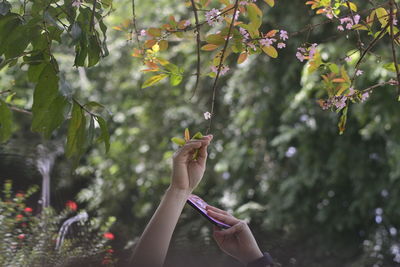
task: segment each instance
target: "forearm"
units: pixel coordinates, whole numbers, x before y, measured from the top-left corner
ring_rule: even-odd
[[[133,266],[161,267],[164,262],[172,235],[178,220],[189,194],[187,191],[169,188],[163,198],[158,208],[145,229],[135,250],[133,258]]]

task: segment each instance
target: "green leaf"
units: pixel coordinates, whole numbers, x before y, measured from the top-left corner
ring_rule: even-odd
[[[194,139],[199,139],[203,138],[203,135],[199,132],[198,132],[191,138]]]
[[[219,34],[211,34],[206,37],[206,42],[211,43],[209,44],[221,45],[225,43],[225,39]]]
[[[91,36],[89,41],[88,54],[88,67],[90,67],[96,65],[99,61],[101,52],[101,48],[100,47],[99,42],[96,36]]]
[[[78,104],[74,102],[72,112],[71,118],[69,123],[67,139],[66,152],[67,157],[77,156],[78,160],[84,151],[85,138],[86,128],[85,130],[86,124],[86,119],[83,111]]]
[[[387,12],[386,9],[381,7],[382,8],[377,8],[375,11],[378,19],[382,26],[382,28],[385,27],[389,20],[389,17]]]
[[[68,102],[65,97],[59,94],[58,85],[59,79],[56,73],[53,65],[49,63],[44,67],[34,91],[34,100],[32,108],[33,115],[31,127],[33,131],[42,133],[47,138],[49,138],[54,130],[60,126],[64,120],[64,116],[65,110],[68,105]]]
[[[261,20],[262,15],[262,11],[260,10],[256,4],[252,3],[248,5],[247,6],[247,11],[249,16],[250,22],[249,26],[254,30],[258,30],[260,27],[262,23],[262,18]]]
[[[339,68],[336,64],[332,63],[330,65],[329,63],[329,68],[333,73],[338,74],[339,74]]]
[[[5,36],[9,37],[14,31],[21,23],[21,21],[18,15],[13,13],[10,13],[5,16],[1,17],[0,18],[0,36]],[[8,46],[10,39],[8,38],[0,38],[0,55],[4,54]]]
[[[171,138],[171,141],[180,146],[181,146],[185,145],[186,141],[182,138],[175,137]]]
[[[176,86],[180,84],[182,82],[183,76],[179,74],[172,73],[170,77],[170,83],[172,86]]]
[[[2,143],[6,141],[11,137],[12,131],[12,114],[6,103],[2,100],[0,98],[0,143]]]
[[[146,88],[151,86],[159,82],[165,78],[168,77],[168,74],[159,74],[154,76],[153,76],[148,79],[143,83],[142,88]]]
[[[394,62],[390,62],[392,63],[387,63],[383,65],[383,68],[389,71],[396,73],[396,70]],[[400,64],[398,64],[398,68],[400,69]]]
[[[88,52],[88,50],[86,46],[81,44],[77,45],[76,48],[76,55],[74,63],[74,66],[85,66],[85,62]]]
[[[106,152],[108,152],[110,147],[110,137],[106,121],[102,117],[98,116],[95,117],[99,124],[101,132],[101,137],[100,135],[99,141],[103,141],[105,146]]]
[[[89,145],[93,144],[95,128],[94,125],[94,117],[92,116],[90,116],[89,128],[88,129],[88,134],[86,142],[87,146],[91,146]]]

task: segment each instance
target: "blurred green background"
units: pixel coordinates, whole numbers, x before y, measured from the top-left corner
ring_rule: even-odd
[[[326,24],[311,31],[307,40],[307,32],[290,39],[287,48],[281,51],[278,60],[266,56],[250,57],[244,64],[238,65],[232,60],[231,71],[219,81],[212,132],[214,139],[209,151],[208,167],[202,183],[195,192],[209,203],[231,211],[238,217],[248,221],[262,249],[269,252],[283,266],[400,266],[400,210],[398,204],[400,200],[400,111],[394,87],[377,88],[366,103],[350,106],[347,130],[341,137],[337,129],[338,115],[333,112],[323,111],[316,102],[324,93],[317,74],[307,75],[303,65],[295,57],[296,48],[306,41],[319,43],[322,56],[331,61],[344,56],[355,46],[355,34],[338,33],[334,24]],[[196,94],[192,99],[196,58],[194,37],[185,42],[171,41],[166,57],[187,71],[183,83],[175,88],[165,82],[142,90],[141,85],[148,75],[141,72],[141,61],[131,56],[135,44],[121,31],[110,29],[130,22],[132,16],[130,1],[121,0],[114,3],[115,11],[107,18],[109,54],[98,66],[89,69],[73,68],[73,50],[65,45],[60,45],[55,52],[63,75],[77,98],[104,104],[110,112],[108,120],[111,133],[111,148],[107,155],[100,144],[89,149],[74,173],[69,162],[63,155],[57,158],[52,173],[52,204],[60,208],[67,199],[74,199],[93,214],[104,217],[117,216],[117,222],[112,229],[116,236],[114,243],[120,266],[127,265],[133,247],[169,184],[172,152],[177,148],[169,138],[182,135],[187,126],[192,133],[206,130],[208,124],[202,114],[210,109],[213,79],[203,76]],[[67,125],[60,128],[50,141],[30,132],[30,115],[14,112],[16,127],[12,140],[0,146],[0,179],[12,178],[16,188],[22,190],[33,183],[40,184],[41,178],[35,168],[36,148],[39,143],[51,148],[63,145]],[[184,210],[175,232],[166,266],[240,266],[217,248],[211,237],[211,225],[188,206]],[[263,29],[285,29],[290,33],[322,21],[302,1],[278,0],[275,8],[266,10]],[[191,18],[192,14],[183,2],[160,0],[156,1],[137,1],[136,8],[139,29],[160,26],[169,15],[174,15],[177,20]],[[362,67],[365,73],[357,82],[357,88],[364,88],[395,76],[381,66],[390,59],[389,41],[382,40]],[[32,101],[33,85],[27,81],[26,73],[17,67],[0,70],[0,87],[17,92],[13,103],[30,108]],[[209,72],[207,51],[203,56],[203,73]],[[371,8],[365,1],[359,1],[360,7]]]

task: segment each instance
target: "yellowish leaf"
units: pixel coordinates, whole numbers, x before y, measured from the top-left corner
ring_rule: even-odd
[[[268,55],[273,58],[277,58],[278,57],[278,53],[276,49],[272,46],[266,46],[262,47],[262,50]]]
[[[264,0],[266,3],[272,7],[274,6],[275,2],[274,0]]]
[[[184,137],[186,141],[189,141],[190,139],[190,133],[188,128],[186,128],[184,133]]]
[[[207,44],[203,46],[202,45],[201,50],[208,51],[212,51],[219,47],[218,45],[212,44]]]
[[[238,64],[240,64],[244,62],[248,58],[248,54],[244,52],[245,53],[241,53],[238,58],[237,63]]]

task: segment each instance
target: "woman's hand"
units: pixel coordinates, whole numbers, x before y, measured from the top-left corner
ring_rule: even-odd
[[[247,264],[264,256],[259,248],[255,239],[250,229],[246,223],[234,217],[227,212],[212,206],[207,206],[206,209],[208,215],[216,219],[232,226],[231,228],[224,230],[220,230],[215,226],[213,236],[218,245],[224,252],[240,261],[245,264]]]
[[[177,190],[182,191],[189,194],[194,190],[201,180],[205,171],[206,162],[207,156],[207,148],[211,141],[213,137],[212,135],[208,135],[198,140],[191,140],[189,141],[177,151],[175,153],[173,157],[173,168],[172,179],[170,188],[173,190]],[[198,149],[197,159],[194,161],[193,157],[197,149]]]

